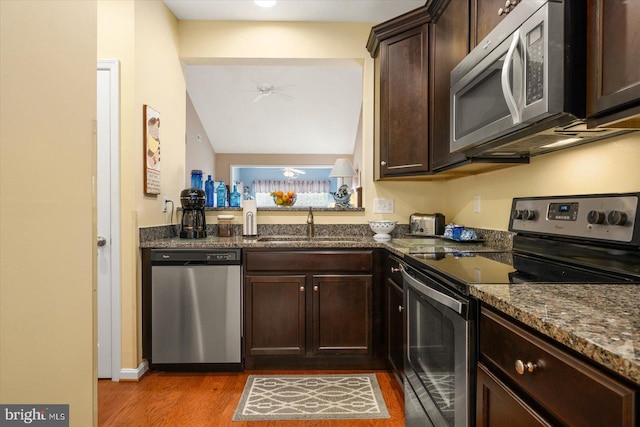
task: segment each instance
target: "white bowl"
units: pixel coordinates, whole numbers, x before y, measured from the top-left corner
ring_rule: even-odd
[[[382,220],[377,220],[375,221],[369,221],[369,225],[371,229],[376,235],[373,236],[375,240],[390,240],[391,238],[389,233],[393,231],[398,221]]]

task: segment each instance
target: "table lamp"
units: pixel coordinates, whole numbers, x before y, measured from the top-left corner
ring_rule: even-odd
[[[351,207],[349,202],[351,197],[352,192],[347,185],[343,184],[343,178],[356,176],[356,172],[348,159],[342,158],[336,159],[336,161],[328,177],[337,178],[337,182],[338,190],[334,193],[332,193],[335,201],[336,207]]]

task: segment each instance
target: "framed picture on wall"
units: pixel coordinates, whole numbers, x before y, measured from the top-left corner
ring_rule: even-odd
[[[150,106],[144,104],[143,108],[144,132],[143,140],[144,150],[144,194],[155,195],[160,194],[160,166],[161,162],[160,155],[160,137],[159,133],[160,123],[160,114]]]

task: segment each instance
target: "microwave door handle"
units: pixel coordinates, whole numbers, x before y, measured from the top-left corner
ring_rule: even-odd
[[[512,42],[505,57],[505,58],[501,74],[501,82],[503,94],[508,108],[513,120],[513,124],[517,124],[521,122],[521,119],[519,110],[511,88],[509,82],[509,74],[512,67],[514,54],[519,43],[520,35],[520,31],[519,29],[514,32]]]

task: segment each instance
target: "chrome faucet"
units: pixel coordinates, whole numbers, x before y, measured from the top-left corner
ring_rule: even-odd
[[[307,237],[310,238],[314,237],[314,219],[311,206],[310,208],[309,206],[309,210],[306,222],[307,224]]]

